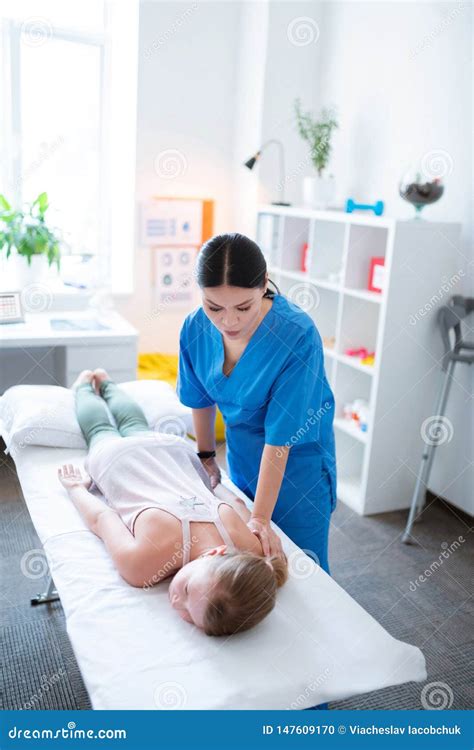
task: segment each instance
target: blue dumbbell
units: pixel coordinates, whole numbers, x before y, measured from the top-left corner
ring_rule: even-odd
[[[360,204],[356,203],[353,199],[348,199],[346,205],[346,212],[351,213],[355,210],[370,210],[374,211],[375,215],[381,216],[384,209],[384,205],[383,201],[378,201],[374,204]]]

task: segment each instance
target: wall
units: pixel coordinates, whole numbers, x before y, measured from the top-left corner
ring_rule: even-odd
[[[137,177],[136,182],[137,204],[155,195],[197,196],[216,200],[215,233],[227,230],[233,219],[232,190],[236,74],[240,8],[238,3],[202,2],[142,2],[140,6],[138,107],[137,116]],[[154,307],[150,282],[151,272],[151,255],[149,250],[140,246],[137,220],[135,260],[135,294],[116,300],[117,308],[140,332],[139,349],[143,352],[176,352],[183,311],[161,313],[150,320],[149,316]],[[167,172],[166,153],[169,149],[176,153],[167,161],[172,172]]]

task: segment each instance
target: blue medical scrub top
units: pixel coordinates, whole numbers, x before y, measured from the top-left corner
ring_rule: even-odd
[[[329,492],[331,512],[336,506],[336,461],[333,425],[334,413],[334,397],[326,377],[321,337],[311,317],[281,294],[274,294],[272,306],[256,329],[232,372],[227,377],[222,371],[225,355],[222,335],[200,307],[187,316],[181,330],[177,393],[182,403],[195,409],[217,404],[223,416],[226,427],[227,459],[231,480],[253,500],[255,496],[262,453],[265,444],[291,447],[284,477],[272,519],[278,524],[281,517],[293,526],[303,526],[307,521],[308,503],[317,509],[319,497]]]

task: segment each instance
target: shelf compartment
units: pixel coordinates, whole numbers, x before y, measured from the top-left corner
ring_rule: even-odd
[[[325,349],[336,352],[336,331],[339,295],[333,291],[318,287],[309,281],[305,286],[308,303],[306,311],[313,320],[319,332],[322,339],[334,339],[334,350],[326,344]]]
[[[355,360],[355,366],[363,370],[373,371],[374,365],[362,365],[358,359],[345,354],[346,349],[365,348],[370,352],[374,352],[376,347],[379,321],[380,306],[373,304],[369,301],[344,294],[340,335],[338,343],[338,353],[341,357],[341,361],[350,360]]]
[[[361,442],[352,438],[354,437],[339,429],[335,429],[337,468],[337,496],[354,510],[360,513],[362,502],[362,478],[366,446]]]
[[[282,269],[281,267],[273,265],[269,265],[268,268],[269,273],[274,273],[278,274],[282,277],[295,280],[304,283],[308,281],[308,276],[305,272],[299,271],[294,271]]]
[[[375,367],[374,365],[370,365],[362,364],[358,358],[347,355],[343,355],[336,352],[335,356],[339,362],[352,368],[358,371],[369,375],[369,376],[373,375]]]
[[[349,367],[338,365],[336,375],[334,389],[335,404],[336,408],[335,415],[335,426],[350,436],[357,439],[363,443],[367,442],[372,423],[372,419],[370,411],[368,415],[368,431],[363,433],[353,421],[344,418],[344,406],[349,403],[353,402],[357,399],[363,399],[367,404],[369,409],[371,404],[371,397],[372,381],[360,372]]]
[[[327,283],[339,286],[342,282],[342,272],[345,241],[347,226],[338,222],[323,221],[315,220],[312,227],[310,247],[310,256],[309,275],[313,278],[320,284]],[[330,279],[328,274],[340,272],[339,280]]]
[[[343,418],[343,407],[345,403],[352,402],[356,399],[363,399],[370,404],[370,400],[372,381],[365,376],[365,374],[344,365],[338,367],[335,392],[336,406],[336,417]]]
[[[350,421],[343,418],[336,418],[334,421],[334,427],[337,429],[342,431],[346,434],[363,443],[366,443],[368,438],[368,433],[361,430],[355,425]]]
[[[278,261],[278,252],[280,244],[280,239],[282,219],[277,215],[266,213],[262,213],[258,215],[257,230],[257,243],[262,251],[268,264],[276,264]]]
[[[309,219],[303,218],[286,216],[284,219],[282,243],[281,248],[281,257],[276,261],[281,267],[282,272],[289,271],[302,272],[302,256],[304,244],[309,242],[309,231],[310,223]]]
[[[355,225],[351,225],[349,230],[348,251],[344,284],[347,289],[351,290],[368,292],[368,283],[370,264],[371,257],[386,257],[386,252],[388,236],[388,229],[383,227]],[[383,292],[379,295],[382,296]]]
[[[338,284],[321,279],[313,277],[307,272],[297,271],[292,271],[273,266],[268,270],[278,273],[282,276],[306,283],[310,283],[320,288],[338,292],[342,290],[342,287]]]
[[[361,490],[361,483],[359,477],[339,477],[337,483],[337,497],[348,506],[360,514],[362,501]]]
[[[382,300],[382,293],[374,292],[369,290],[355,289],[346,287],[343,288],[343,292],[348,295],[371,302],[375,303],[380,304]]]

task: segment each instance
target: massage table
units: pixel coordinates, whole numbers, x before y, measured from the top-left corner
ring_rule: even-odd
[[[427,676],[424,656],[419,648],[394,638],[344,590],[280,531],[289,563],[290,579],[278,592],[277,603],[272,613],[254,629],[229,637],[210,637],[180,618],[168,603],[168,580],[146,590],[131,587],[118,574],[100,539],[88,530],[57,478],[57,467],[65,462],[84,466],[85,450],[26,445],[18,446],[13,442],[10,448],[29,513],[42,544],[53,579],[65,613],[68,633],[93,709],[304,709],[411,681],[424,681]],[[222,482],[250,505],[249,501],[225,475]]]

